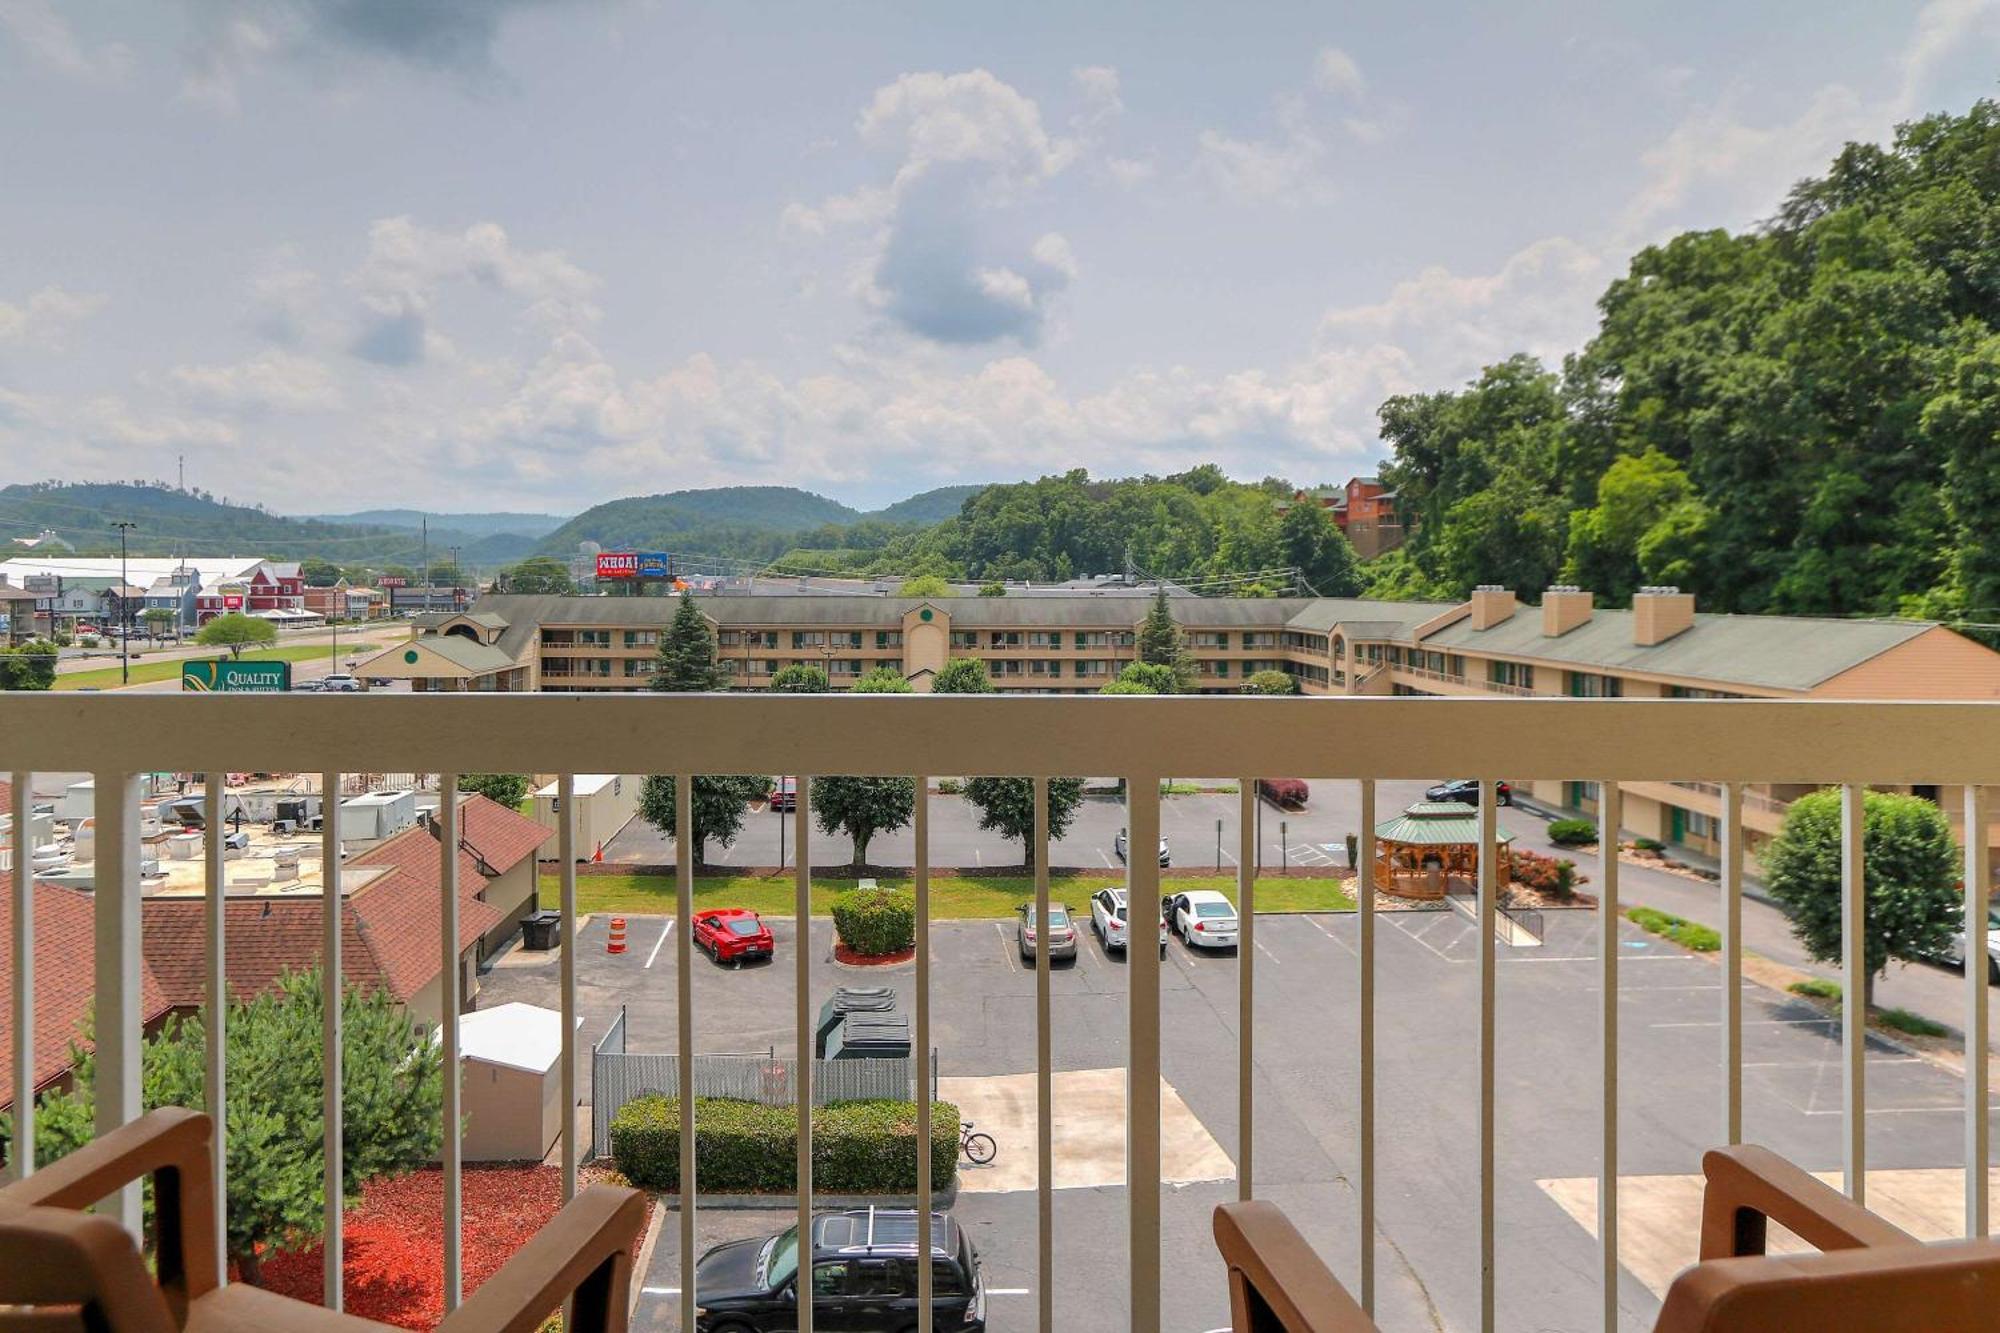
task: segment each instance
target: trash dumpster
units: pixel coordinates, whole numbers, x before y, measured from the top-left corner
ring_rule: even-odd
[[[558,942],[561,917],[559,911],[543,910],[524,917],[522,923],[524,948],[533,951],[545,951],[555,948]]]

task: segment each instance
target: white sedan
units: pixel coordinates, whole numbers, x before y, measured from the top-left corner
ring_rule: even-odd
[[[1107,887],[1094,894],[1091,900],[1092,926],[1106,950],[1125,950],[1128,943],[1128,893],[1123,887]],[[1163,915],[1159,928],[1159,942],[1161,957],[1165,956],[1167,940],[1166,922]]]
[[[1173,929],[1188,946],[1215,949],[1236,947],[1238,943],[1239,920],[1235,908],[1222,893],[1212,890],[1193,890],[1174,895],[1165,900],[1168,919]]]

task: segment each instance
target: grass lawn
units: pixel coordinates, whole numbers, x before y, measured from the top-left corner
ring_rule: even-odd
[[[1009,917],[1034,891],[1029,877],[934,876],[931,882],[931,915],[934,920]],[[587,913],[621,912],[636,915],[669,915],[675,911],[676,891],[671,876],[580,874],[577,881],[578,910]],[[714,906],[740,906],[773,916],[788,916],[794,908],[794,880],[788,875],[776,877],[748,876],[697,876],[692,887],[696,910]],[[1271,877],[1258,880],[1258,912],[1353,911],[1354,903],[1343,883],[1336,880]],[[1124,882],[1117,875],[1084,873],[1053,879],[1051,897],[1082,912],[1090,895],[1099,888]],[[830,915],[835,896],[857,885],[854,879],[816,878],[812,890],[812,912],[820,916]],[[1162,888],[1173,891],[1199,888],[1220,890],[1234,901],[1236,896],[1233,876],[1164,879]],[[559,893],[559,876],[544,870],[541,879],[542,901],[553,904]],[[886,875],[875,877],[884,886],[905,887],[910,879]]]
[[[331,658],[331,644],[295,645],[269,649],[245,650],[240,660],[297,662]],[[103,689],[117,687],[122,683],[120,668],[115,666],[61,674],[56,677],[53,688],[58,691],[92,688]],[[136,660],[131,664],[130,679],[133,684],[150,683],[179,678],[184,661],[197,659],[175,658],[168,660]],[[381,645],[365,644],[368,651],[374,652]],[[226,649],[217,649],[217,655],[226,653]]]

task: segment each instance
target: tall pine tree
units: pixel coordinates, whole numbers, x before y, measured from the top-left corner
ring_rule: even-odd
[[[668,692],[704,692],[725,690],[728,686],[728,676],[717,660],[716,641],[707,621],[698,610],[691,594],[683,593],[674,618],[660,639],[656,670],[651,682],[651,689]]]

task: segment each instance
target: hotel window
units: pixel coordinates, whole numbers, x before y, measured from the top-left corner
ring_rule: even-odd
[[[629,648],[638,647],[656,647],[658,642],[658,632],[650,630],[625,630],[623,636],[624,646]]]
[[[877,659],[875,663],[875,669],[891,670],[898,672],[902,671],[903,665],[901,659]]]
[[[863,647],[863,632],[859,631],[835,632],[831,637],[834,644],[857,649]]]
[[[623,661],[623,675],[629,678],[650,676],[656,673],[658,663],[656,659],[639,658],[628,658]]]
[[[1029,671],[1031,675],[1059,678],[1062,673],[1062,661],[1053,659],[1047,660],[1037,659],[1029,662]]]
[[[1136,635],[1134,631],[1123,631],[1112,634],[1111,641],[1114,647],[1133,647],[1136,641]]]
[[[1074,632],[1074,645],[1075,649],[1100,648],[1108,646],[1108,636],[1102,632]]]
[[[1102,660],[1087,660],[1076,663],[1076,674],[1081,677],[1102,676],[1109,674],[1108,670],[1109,662]]]
[[[1279,646],[1279,635],[1274,632],[1245,632],[1242,637],[1242,647],[1247,650],[1252,649],[1269,648]]]
[[[1734,699],[1747,697],[1736,693],[1676,685],[1668,685],[1665,697],[1684,699]]]
[[[877,630],[875,634],[875,646],[878,650],[902,646],[902,631],[881,631]]]
[[[955,649],[971,649],[978,647],[978,634],[974,631],[965,631],[955,630],[951,632],[950,646]]]
[[[578,643],[585,646],[609,647],[611,642],[609,630],[585,630],[578,633]]]
[[[740,660],[723,659],[718,662],[719,669],[726,674],[733,676],[740,676],[746,674],[747,668],[747,663]]]
[[[1044,648],[1061,649],[1063,645],[1063,638],[1060,631],[1036,631],[1029,633],[1027,641],[1029,646],[1033,648]]]
[[[995,676],[1017,676],[1022,674],[1022,662],[1017,659],[1012,659],[989,663],[989,673]]]
[[[1020,632],[1014,631],[995,631],[990,633],[990,647],[997,649],[1008,648],[1019,648],[1022,644],[1022,636]]]
[[[1613,698],[1622,696],[1622,682],[1620,678],[1592,673],[1572,671],[1568,673],[1568,693],[1573,697],[1592,698],[1596,697]]]
[[[744,640],[744,636],[741,631],[733,630],[723,630],[718,635],[718,647],[731,647],[740,646]]]
[[[1488,662],[1488,678],[1492,683],[1532,690],[1534,680],[1534,672],[1531,664],[1494,660]]]
[[[862,672],[862,663],[860,659],[835,659],[831,661],[829,675],[834,676],[859,676]]]
[[[1198,648],[1225,650],[1229,648],[1229,635],[1225,632],[1198,632],[1193,637],[1194,646]]]
[[[748,664],[749,670],[748,674],[755,676],[768,676],[774,674],[778,668],[778,662],[774,659],[751,659]]]
[[[775,649],[780,645],[777,631],[749,631],[745,633],[744,642],[747,646],[756,648]]]
[[[1716,817],[1694,811],[1687,811],[1685,817],[1685,831],[1687,835],[1710,840],[1718,840],[1720,836],[1719,822]]]
[[[791,645],[792,649],[813,648],[821,646],[827,642],[827,635],[822,632],[812,632],[792,631],[791,636]]]

